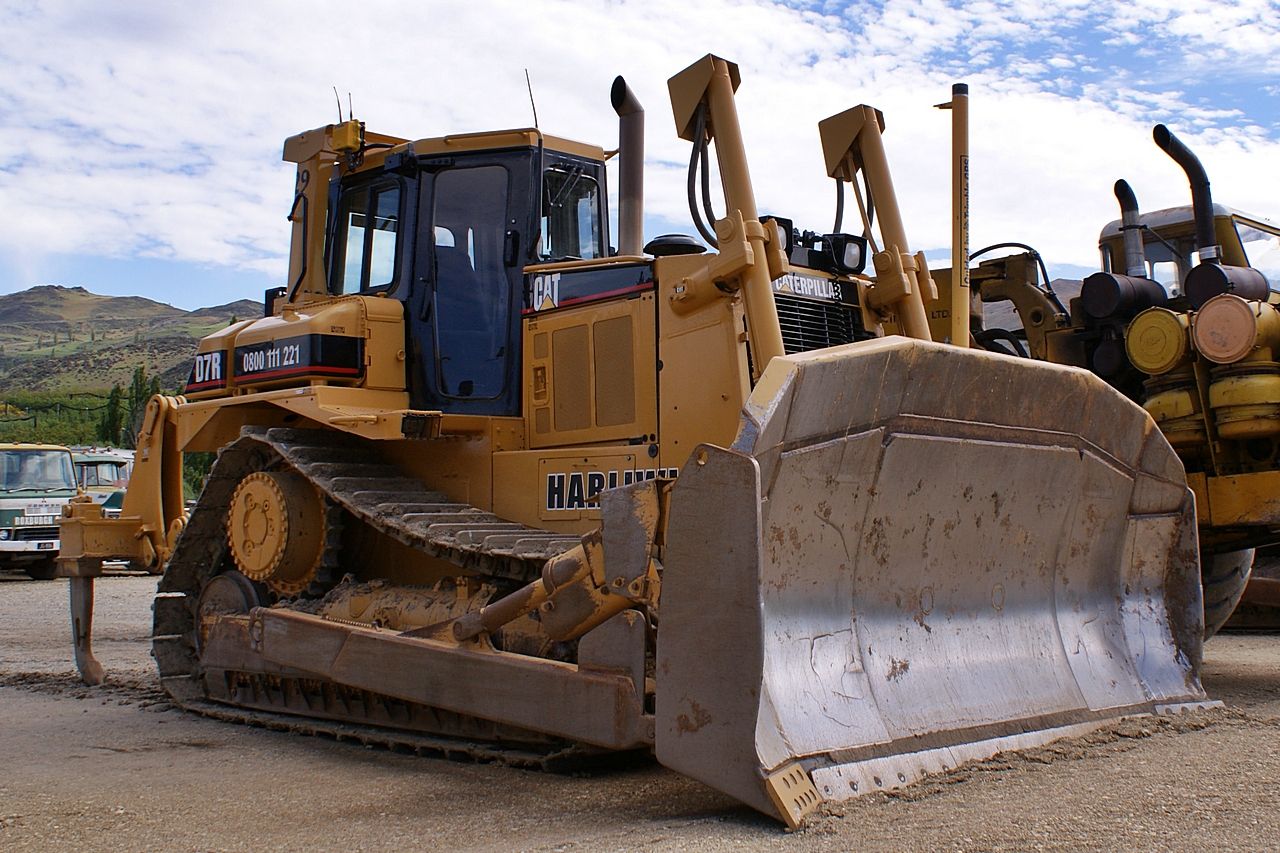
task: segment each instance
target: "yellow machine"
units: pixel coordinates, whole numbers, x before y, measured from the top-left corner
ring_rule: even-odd
[[[677,133],[691,143],[690,208],[717,252],[671,234],[641,246],[641,108],[619,77],[611,95],[621,119],[619,251],[609,250],[604,150],[525,129],[409,141],[372,134],[353,120],[301,134],[285,143],[285,159],[298,165],[289,285],[268,298],[266,318],[241,322],[201,341],[184,397],[150,401],[121,519],[105,519],[92,503],[77,503],[63,520],[63,573],[70,577],[77,662],[89,682],[104,676],[89,647],[93,580],[106,556],[166,565],[155,607],[154,653],[165,689],[185,708],[406,746],[540,765],[606,751],[652,750],[660,761],[793,825],[822,802],[892,788],[971,759],[1081,731],[1118,717],[1204,702],[1198,679],[1202,626],[1193,502],[1176,455],[1146,413],[1088,372],[930,342],[926,306],[934,287],[922,257],[909,251],[882,146],[883,116],[863,105],[821,123],[828,175],[856,186],[865,222],[879,213],[880,247],[849,233],[812,234],[758,215],[735,109],[736,65],[708,55],[669,81]],[[219,451],[195,510],[183,515],[181,452]],[[713,216],[707,166],[714,148],[724,192],[724,215]],[[912,337],[880,336],[889,321]],[[868,253],[877,275],[860,275]]]
[[[1026,355],[1088,368],[1146,408],[1181,458],[1196,499],[1200,530],[1207,636],[1225,624],[1247,587],[1255,548],[1280,544],[1280,308],[1280,225],[1212,203],[1206,171],[1193,153],[1164,126],[1155,127],[1154,141],[1186,171],[1194,204],[1140,215],[1134,191],[1121,179],[1115,189],[1122,216],[1105,227],[1100,236],[1102,270],[1084,279],[1078,298],[1067,308],[1039,288],[1031,256],[1017,255],[984,263],[971,272],[983,302],[1013,301],[1025,331]],[[1261,578],[1253,585],[1256,602],[1280,600],[1273,581]]]

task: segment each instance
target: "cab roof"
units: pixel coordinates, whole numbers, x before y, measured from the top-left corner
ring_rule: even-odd
[[[1183,205],[1140,214],[1139,219],[1140,224],[1157,231],[1182,225],[1191,229],[1194,225],[1193,208],[1189,205]],[[1253,215],[1225,205],[1214,203],[1213,208],[1214,218],[1232,216],[1276,227],[1265,218]],[[1121,220],[1117,219],[1108,223],[1102,230],[1099,237],[1100,242],[1115,238],[1121,234]]]
[[[603,162],[608,156],[604,149],[598,146],[545,134],[534,127],[460,134],[420,139],[392,149],[389,153],[407,148],[410,143],[416,154],[434,154],[521,147],[537,147],[540,139],[545,149],[564,154]]]
[[[75,462],[103,461],[132,462],[135,457],[134,451],[125,449],[90,447],[70,447]]]
[[[548,151],[602,162],[613,155],[599,146],[545,134],[535,127],[454,134],[410,140],[400,137],[363,130],[364,168],[381,164],[387,156],[412,151],[414,155],[443,155],[486,150],[538,147],[540,143]],[[287,162],[301,163],[317,153],[328,149],[330,132],[336,127],[332,125],[298,134],[285,141],[283,159]]]

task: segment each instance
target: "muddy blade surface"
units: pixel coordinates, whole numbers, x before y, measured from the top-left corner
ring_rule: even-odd
[[[967,760],[1068,735],[1117,717],[1205,699],[1198,679],[1202,621],[1194,505],[1176,457],[1143,411],[1082,370],[893,338],[775,360],[751,396],[734,448],[700,447],[675,485],[664,572],[657,668],[657,754],[661,762],[792,823],[821,800],[838,800],[902,785]]]

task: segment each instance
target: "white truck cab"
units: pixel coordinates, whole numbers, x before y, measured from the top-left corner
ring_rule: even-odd
[[[71,453],[66,447],[23,443],[0,443],[0,567],[22,568],[34,579],[52,579],[55,574],[59,542],[57,525],[63,506],[78,493]]]

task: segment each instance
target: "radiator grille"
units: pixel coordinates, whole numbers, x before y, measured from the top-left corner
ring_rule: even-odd
[[[56,525],[49,527],[21,527],[15,528],[14,534],[14,540],[19,541],[58,540],[58,529]]]
[[[783,293],[776,293],[775,298],[783,339],[785,352],[789,354],[845,344],[870,337],[862,330],[859,313],[855,307],[842,303],[824,300],[803,298]]]

